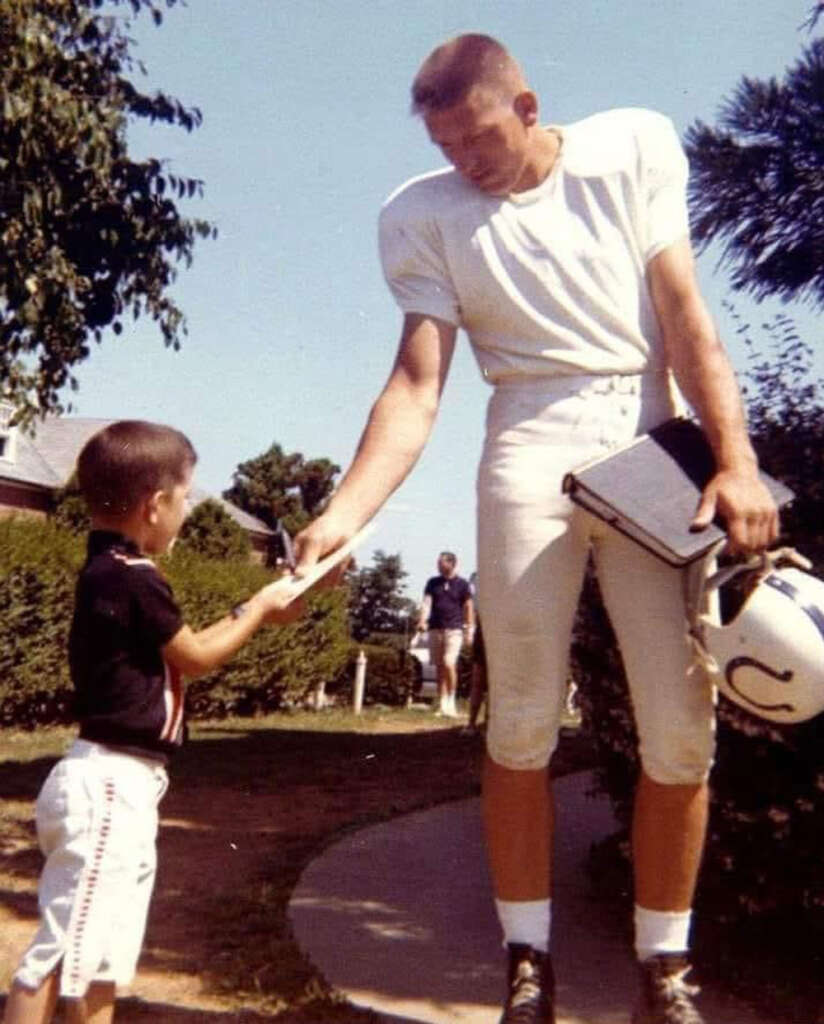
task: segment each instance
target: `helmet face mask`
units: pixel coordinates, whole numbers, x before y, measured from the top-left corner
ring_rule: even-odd
[[[749,712],[775,723],[790,724],[807,720],[824,711],[824,582],[798,569],[782,568],[763,573],[731,620],[721,625],[707,616],[701,617],[701,634],[712,679],[725,696]]]

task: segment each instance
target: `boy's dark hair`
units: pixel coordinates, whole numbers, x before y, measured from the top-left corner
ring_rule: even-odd
[[[85,444],[78,458],[77,473],[80,489],[92,515],[120,517],[131,513],[141,500],[157,491],[170,489],[184,480],[187,472],[196,464],[197,455],[186,435],[170,427],[139,420],[125,420],[113,423],[97,433]]]
[[[457,556],[453,552],[449,551],[441,551],[439,557],[447,562],[454,567],[457,563]]]

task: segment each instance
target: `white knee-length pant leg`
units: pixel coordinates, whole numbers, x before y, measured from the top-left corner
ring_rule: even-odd
[[[673,415],[677,407],[666,376],[649,374],[642,377],[575,377],[545,382],[525,381],[497,387],[489,406],[486,441],[478,477],[478,548],[480,609],[487,649],[490,706],[489,753],[494,761],[515,771],[544,768],[555,746],[565,694],[571,631],[588,554],[593,549],[605,598],[625,658],[641,741],[642,758],[649,773],[662,782],[687,781],[707,774],[712,751],[712,697],[710,688],[686,675],[689,663],[679,574],[575,506],[560,490],[564,473],[605,453]],[[679,743],[672,743],[677,722]]]
[[[168,784],[165,769],[125,754],[116,753],[79,739],[52,770],[37,800],[37,832],[46,861],[39,882],[40,926],[15,975],[17,982],[34,989],[60,964],[60,995],[75,998],[83,996],[92,980],[126,985],[132,979],[141,946],[156,868],[155,840],[158,826],[158,804]]]

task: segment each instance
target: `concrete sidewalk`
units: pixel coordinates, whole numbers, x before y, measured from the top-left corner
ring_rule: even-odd
[[[384,1022],[415,1024],[498,1024],[503,988],[504,960],[483,849],[478,799],[448,804],[364,829],[331,847],[307,868],[293,894],[289,910],[299,944],[332,985],[356,1004],[377,1010]],[[584,866],[589,846],[615,829],[608,801],[590,797],[591,778],[583,773],[556,780],[559,828],[556,893],[553,908],[553,957],[558,984],[557,1003],[558,1024],[627,1024],[635,993],[635,973],[627,938],[627,922],[619,922],[590,897]],[[699,1003],[708,1024],[770,1024],[741,1005],[705,987]]]

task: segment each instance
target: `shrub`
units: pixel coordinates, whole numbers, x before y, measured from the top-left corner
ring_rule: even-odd
[[[207,499],[196,506],[187,517],[182,526],[179,537],[179,545],[188,548],[208,558],[217,559],[248,558],[251,550],[251,544],[248,536],[239,524],[235,522],[221,504],[213,499]]]
[[[0,521],[0,724],[30,726],[43,721],[66,721],[72,700],[66,655],[75,577],[82,558],[83,543],[74,536],[47,523],[16,517]]]
[[[0,724],[30,727],[38,723],[66,721],[73,698],[66,659],[76,576],[84,556],[84,540],[51,524],[22,519],[0,520]],[[350,652],[346,627],[346,597],[342,591],[326,591],[309,599],[307,615],[291,626],[262,629],[233,659],[217,671],[188,685],[188,701],[193,715],[250,714],[301,699],[323,681],[337,678]],[[272,578],[272,573],[245,560],[212,560],[181,547],[161,562],[186,619],[195,629],[209,624]]]
[[[403,706],[412,695],[415,679],[414,662],[404,648],[397,648],[385,645],[359,644],[349,644],[348,657],[334,684],[328,690],[351,702],[353,694],[357,656],[362,649],[367,659],[364,698],[364,705],[381,704],[392,706]]]

